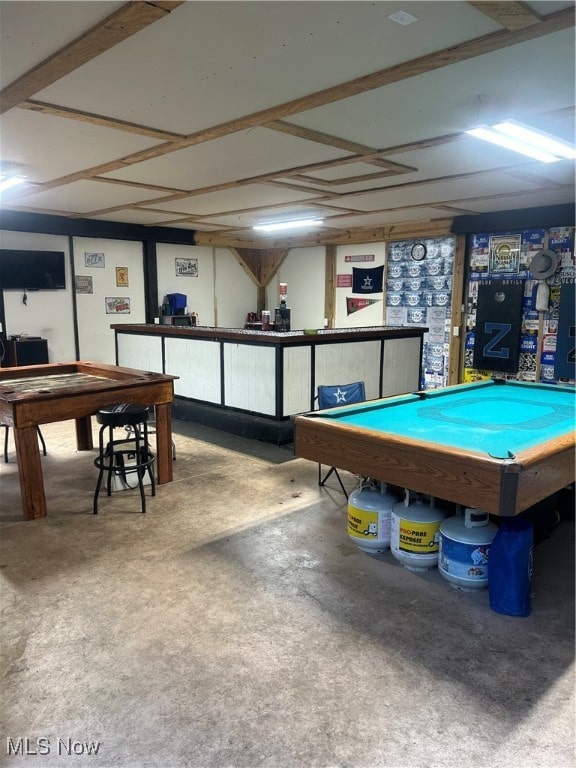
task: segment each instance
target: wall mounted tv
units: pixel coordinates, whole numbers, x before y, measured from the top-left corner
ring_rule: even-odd
[[[39,251],[0,249],[0,290],[38,290],[61,289],[66,288],[65,271],[65,253],[58,251]]]

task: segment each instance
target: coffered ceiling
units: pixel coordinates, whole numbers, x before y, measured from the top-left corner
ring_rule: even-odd
[[[511,117],[573,141],[575,96],[574,2],[305,1],[213,2],[0,2],[0,162],[27,175],[27,183],[3,194],[2,209],[195,230],[197,242],[269,247],[287,242],[282,236],[254,237],[253,224],[320,215],[325,221],[319,233],[299,238],[301,242],[327,242],[448,230],[453,216],[572,203],[574,199],[574,161],[544,164],[462,134],[474,125]]]

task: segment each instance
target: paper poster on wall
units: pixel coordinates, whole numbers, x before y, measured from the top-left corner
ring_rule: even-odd
[[[576,317],[575,287],[574,282],[570,281],[561,286],[561,291],[555,361],[555,377],[559,379],[576,379]]]
[[[508,236],[494,236],[490,237],[490,271],[493,274],[508,273],[517,273],[519,269],[519,263],[521,239],[521,234]]]
[[[428,309],[427,316],[425,323],[429,329],[427,336],[427,341],[431,343],[438,343],[443,344],[446,340],[446,330],[447,312],[445,307],[432,307]]]
[[[375,254],[370,254],[368,255],[345,255],[345,263],[358,262],[375,262]]]
[[[127,267],[116,267],[116,287],[128,287],[129,283],[129,275]]]
[[[341,287],[352,288],[352,274],[337,274],[337,278],[336,286]]]
[[[576,266],[575,253],[573,245],[573,236],[572,229],[568,227],[557,227],[550,229],[550,234],[548,247],[559,255],[561,268],[565,271],[566,276],[568,276],[568,270],[571,270],[571,275],[574,276],[574,270]]]
[[[85,252],[84,256],[85,266],[89,268],[105,268],[105,254],[98,252]]]
[[[93,294],[93,280],[92,276],[85,276],[75,275],[75,287],[76,293],[87,294]]]
[[[175,258],[175,272],[176,276],[189,277],[198,277],[198,258]]]
[[[401,326],[406,325],[408,321],[407,314],[407,308],[401,306],[389,307],[389,305],[386,309],[386,324],[390,326]]]
[[[130,314],[130,297],[105,297],[106,314]]]

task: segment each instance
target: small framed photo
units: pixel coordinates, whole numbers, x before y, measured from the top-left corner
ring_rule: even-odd
[[[75,287],[76,293],[91,294],[93,293],[93,280],[92,276],[75,275]]]
[[[105,253],[85,252],[85,266],[91,268],[105,268]]]
[[[129,287],[129,275],[127,267],[116,267],[116,287]]]
[[[176,276],[191,277],[198,277],[198,258],[175,258],[175,272]]]
[[[106,297],[105,300],[106,310],[106,314],[130,314],[130,297]]]

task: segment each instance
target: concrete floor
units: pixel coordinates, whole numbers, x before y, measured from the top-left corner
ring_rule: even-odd
[[[435,571],[418,574],[405,570],[390,554],[372,556],[362,553],[346,536],[346,502],[341,492],[318,489],[315,463],[292,458],[292,448],[269,445],[175,421],[177,455],[174,484],[161,486],[142,516],[137,491],[102,496],[99,516],[90,514],[95,483],[94,453],[76,453],[72,422],[43,427],[50,454],[43,460],[50,516],[30,523],[21,520],[16,465],[0,463],[2,548],[3,668],[1,764],[5,766],[129,768],[463,768],[572,768],[574,764],[574,523],[564,520],[553,536],[536,547],[531,617],[517,619],[490,611],[487,592],[467,593],[456,590]]]

